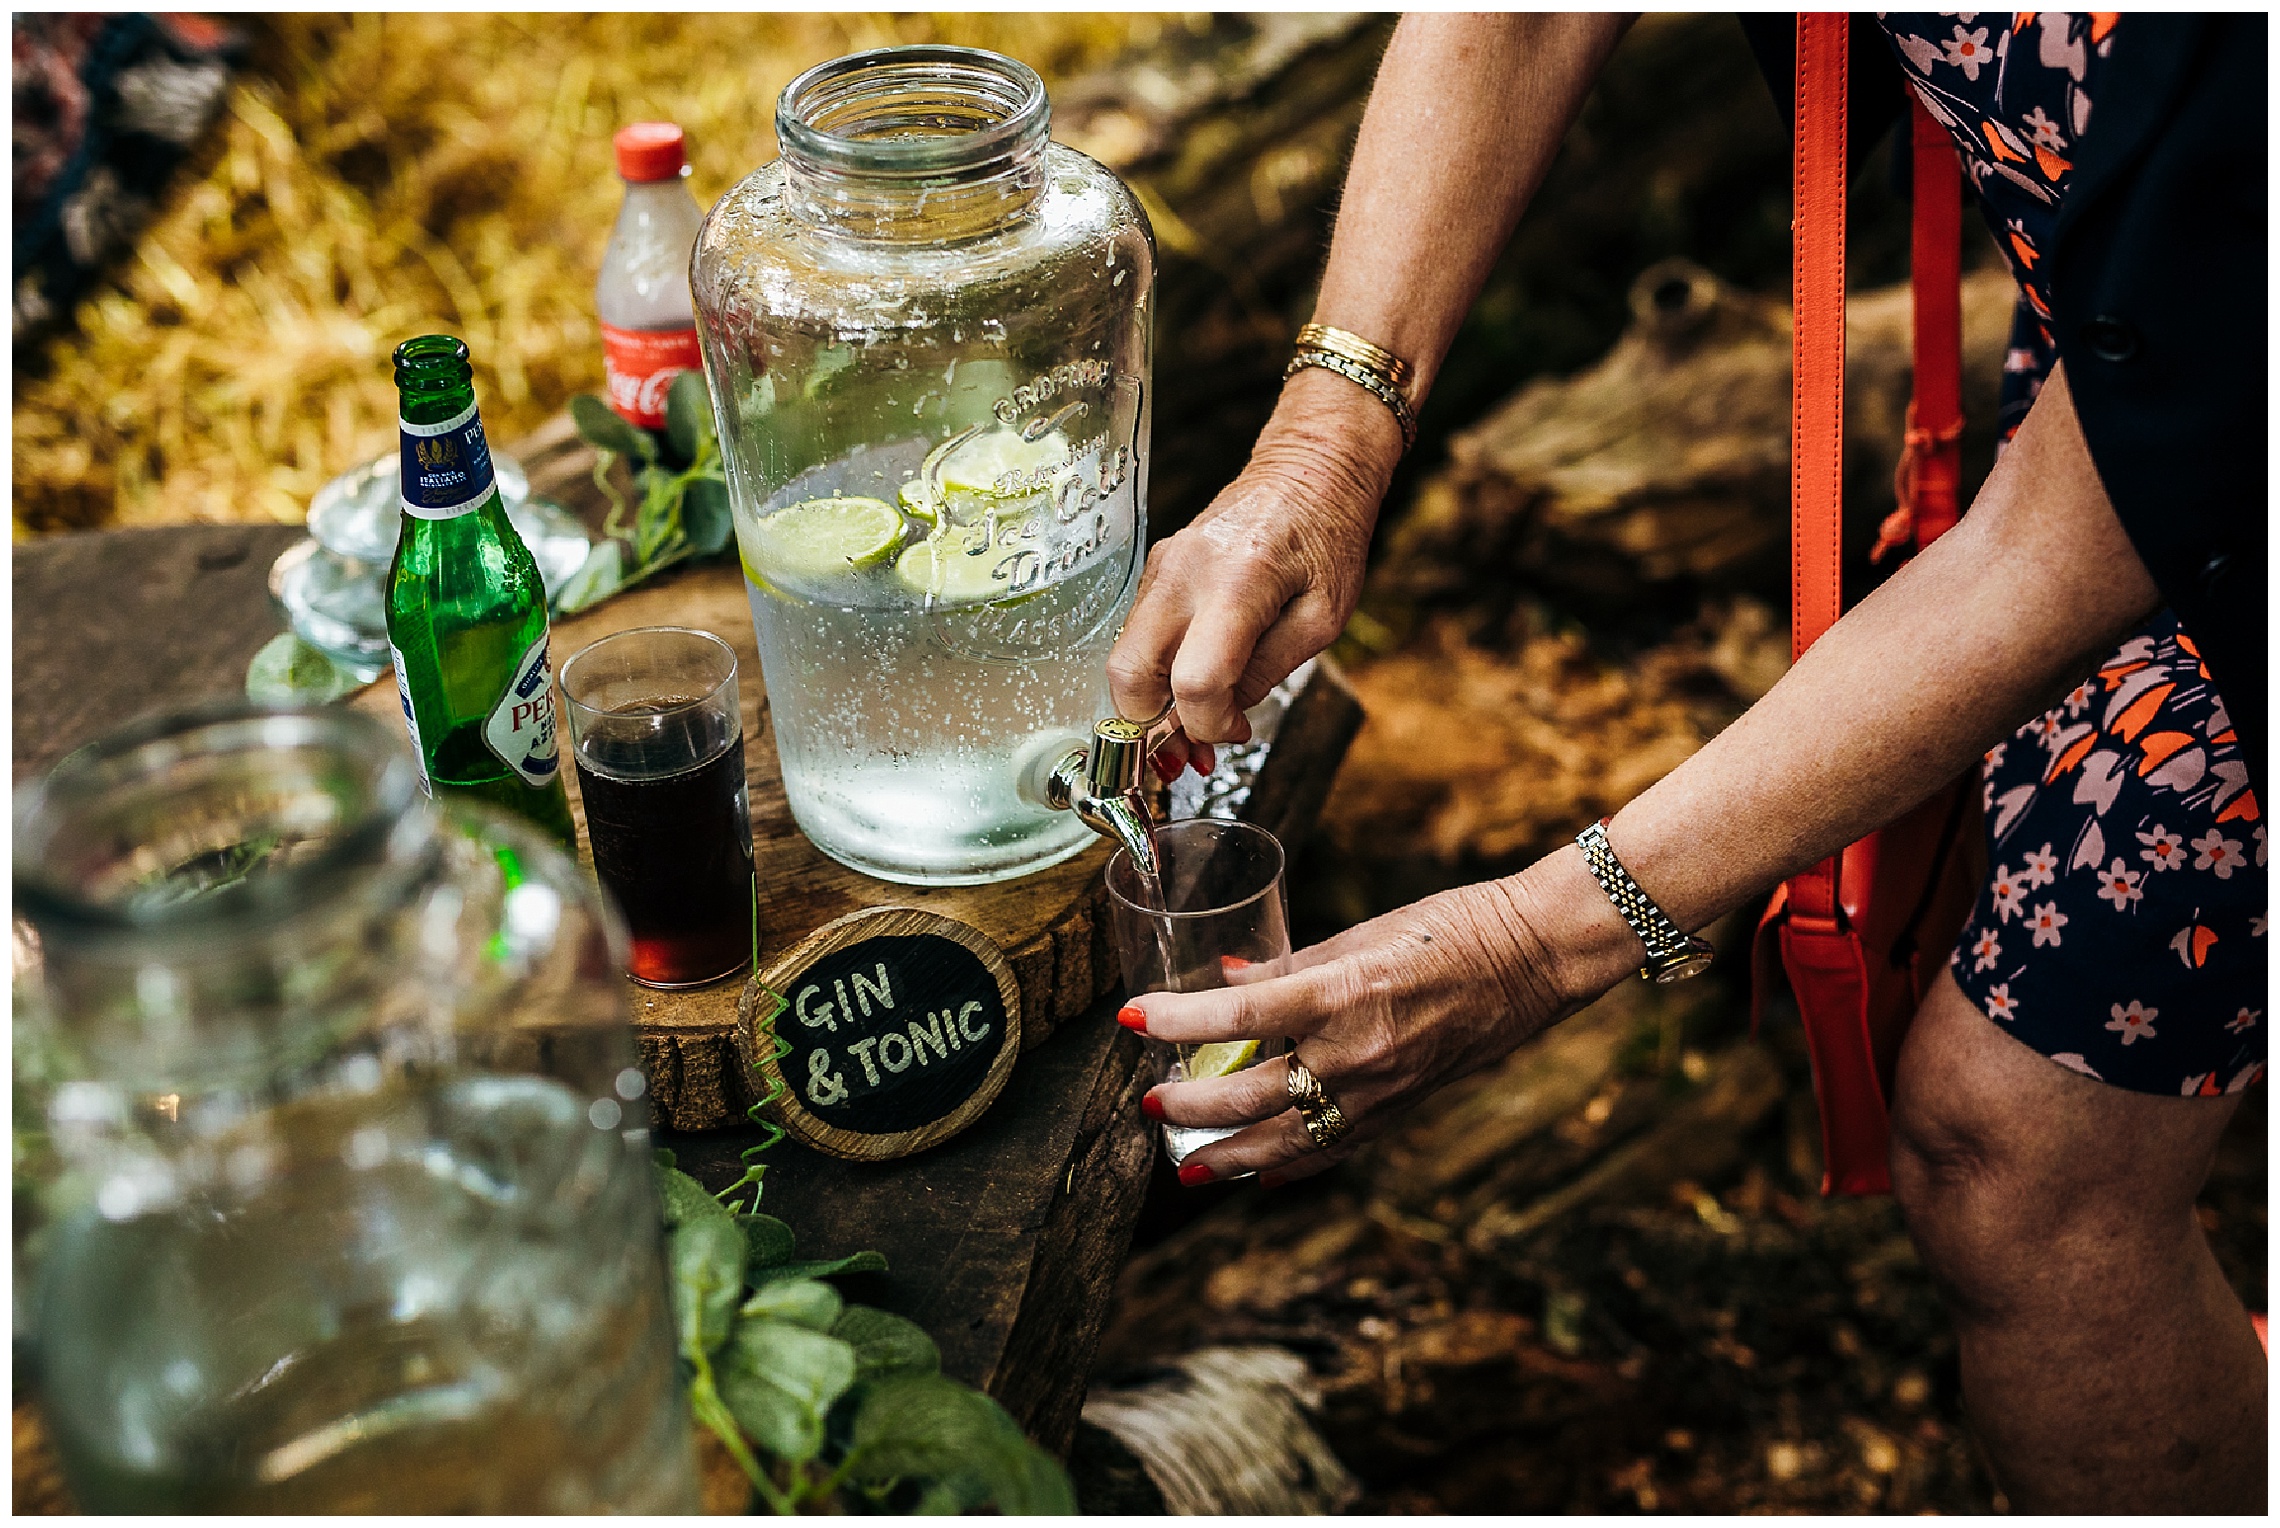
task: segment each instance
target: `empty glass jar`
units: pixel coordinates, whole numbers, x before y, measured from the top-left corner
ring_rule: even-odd
[[[39,1224],[16,1249],[33,1267],[33,1342],[43,1407],[80,1506],[92,1511],[688,1511],[696,1507],[693,1451],[675,1364],[643,1094],[618,979],[624,936],[574,863],[529,830],[479,808],[430,805],[394,737],[358,713],[235,709],[147,721],[73,755],[16,799],[14,855],[19,934],[18,1062],[37,1082],[19,1093],[17,1161],[36,1165],[28,1200]]]
[[[1038,75],[1010,58],[958,47],[908,47],[858,54],[810,69],[785,89],[776,117],[782,156],[728,191],[704,222],[692,262],[692,287],[785,785],[794,819],[822,851],[890,881],[949,884],[1005,879],[1067,858],[1093,839],[1074,816],[1022,798],[1023,761],[1083,741],[1106,710],[1105,656],[1136,589],[1143,551],[1155,254],[1146,220],[1131,192],[1105,167],[1048,139],[1048,103]]]

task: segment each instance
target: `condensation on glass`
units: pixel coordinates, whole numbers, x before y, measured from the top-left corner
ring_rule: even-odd
[[[33,1317],[19,1336],[76,1499],[90,1512],[695,1511],[694,1451],[677,1379],[642,1083],[618,979],[625,937],[575,863],[530,827],[483,805],[426,801],[409,758],[377,721],[343,710],[268,712],[244,708],[157,718],[80,751],[15,800],[17,1292]]]
[[[787,87],[777,109],[782,157],[738,183],[708,215],[693,258],[692,287],[790,810],[812,842],[847,865],[892,880],[943,885],[1003,879],[1061,861],[1093,840],[1077,817],[1023,797],[1023,765],[1084,738],[1108,710],[1104,659],[1134,594],[1143,557],[1155,255],[1145,214],[1114,173],[1050,138],[1044,85],[1021,63],[977,50],[915,46],[860,54],[812,68]]]

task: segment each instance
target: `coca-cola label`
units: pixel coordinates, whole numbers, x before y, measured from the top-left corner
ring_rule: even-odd
[[[505,690],[484,725],[484,737],[491,750],[527,784],[536,789],[550,784],[560,771],[547,634],[543,632],[520,660]]]
[[[606,395],[612,408],[631,423],[650,430],[664,427],[667,395],[675,377],[702,364],[696,328],[666,330],[628,330],[605,323],[600,326],[604,340]]]
[[[389,646],[405,722],[411,739],[413,756],[418,767],[422,791],[432,796],[432,785],[428,771],[418,725],[413,708],[404,657],[391,641]]]
[[[478,408],[472,404],[448,421],[423,425],[400,419],[401,463],[400,504],[405,512],[429,520],[451,519],[475,509],[493,486],[494,472]]]

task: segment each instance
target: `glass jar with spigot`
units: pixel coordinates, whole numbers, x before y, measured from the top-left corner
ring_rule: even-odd
[[[234,709],[156,718],[79,751],[15,800],[18,1286],[33,1302],[27,1358],[72,1491],[84,1510],[143,1512],[695,1511],[698,1497],[686,1404],[677,1379],[643,1087],[618,979],[624,934],[575,863],[531,828],[481,805],[427,802],[398,740],[356,712]]]
[[[946,46],[859,53],[809,69],[783,92],[777,119],[782,156],[728,191],[704,222],[692,262],[692,287],[786,792],[796,822],[822,851],[866,874],[914,884],[962,884],[1007,879],[1065,859],[1092,841],[1092,828],[1022,785],[1108,712],[1104,659],[1135,593],[1144,549],[1154,251],[1146,219],[1129,189],[1107,168],[1049,139],[1047,94],[1033,70],[996,54]]]

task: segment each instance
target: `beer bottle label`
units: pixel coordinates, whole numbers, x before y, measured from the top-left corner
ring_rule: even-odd
[[[559,771],[555,712],[548,652],[548,634],[543,632],[518,663],[505,690],[485,724],[484,737],[490,749],[528,785],[537,789],[553,783]]]
[[[418,424],[400,420],[401,458],[400,504],[404,511],[421,519],[449,520],[474,509],[491,489],[495,475],[478,409],[472,402],[461,414],[437,424]]]
[[[606,394],[612,408],[631,423],[652,430],[664,428],[666,398],[675,377],[702,364],[696,329],[633,330],[602,323]]]
[[[423,792],[432,796],[432,786],[411,698],[404,657],[391,641],[389,646],[403,714],[412,745],[412,751],[419,773]]]

